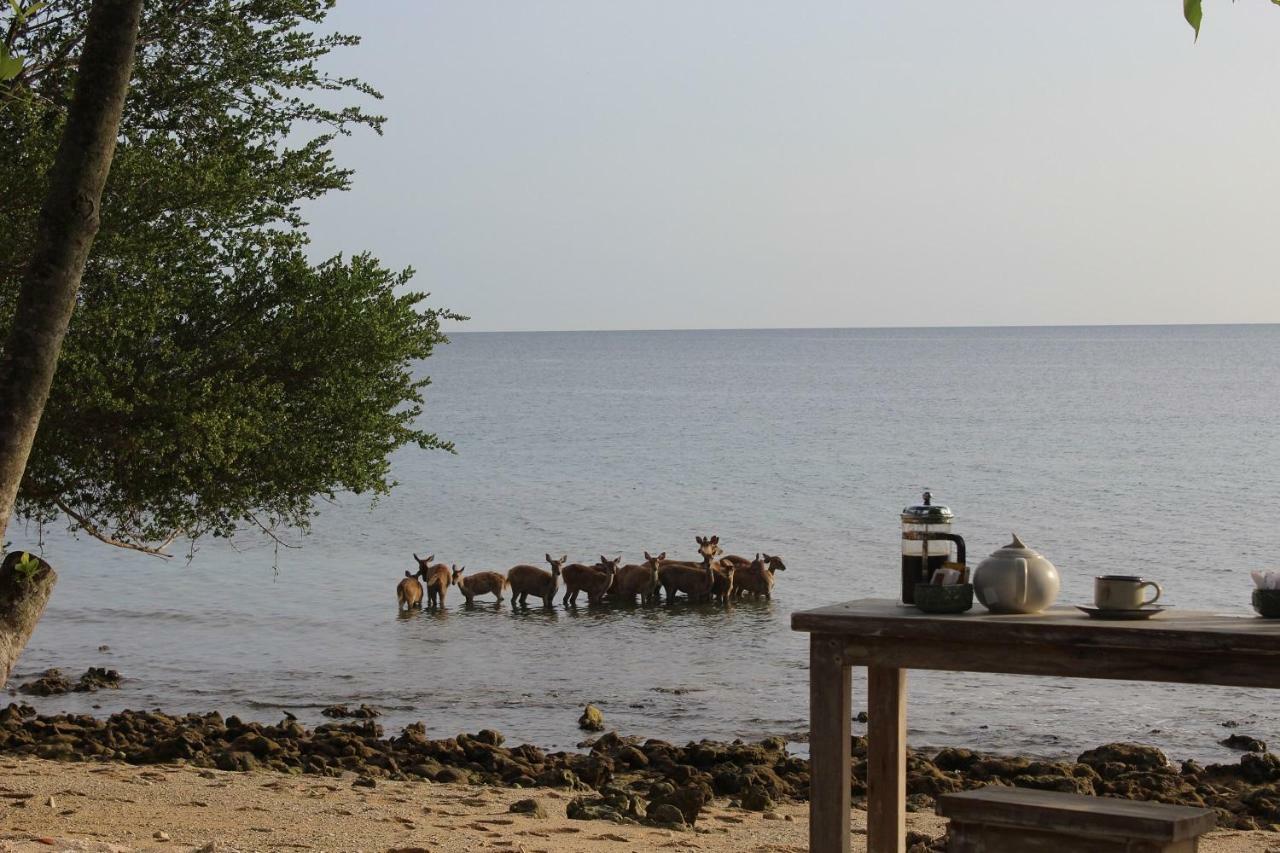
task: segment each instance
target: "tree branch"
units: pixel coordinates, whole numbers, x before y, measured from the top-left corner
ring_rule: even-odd
[[[174,531],[161,544],[154,546],[150,546],[118,539],[103,531],[93,523],[85,516],[75,511],[60,498],[55,498],[54,503],[61,511],[76,522],[79,527],[91,536],[107,544],[125,549],[137,551],[166,559],[171,559],[173,554],[164,553],[163,549],[168,547],[179,536],[179,531]]]

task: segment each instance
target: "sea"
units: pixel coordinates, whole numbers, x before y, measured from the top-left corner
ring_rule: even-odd
[[[53,526],[43,531],[43,554],[61,574],[53,599],[6,690],[42,711],[108,714],[124,708],[225,713],[274,723],[287,711],[314,725],[333,703],[375,705],[389,734],[420,720],[432,737],[496,727],[511,741],[572,750],[584,737],[575,724],[585,703],[595,703],[619,733],[675,741],[787,736],[803,751],[807,720],[807,637],[789,629],[792,612],[861,597],[895,598],[899,589],[900,512],[927,490],[952,509],[973,565],[1016,535],[1055,563],[1064,579],[1059,604],[1090,604],[1094,575],[1137,574],[1162,584],[1164,605],[1250,616],[1251,570],[1280,569],[1280,325],[461,333],[415,370],[432,378],[421,426],[456,443],[456,454],[403,448],[392,457],[393,492],[375,501],[351,494],[321,505],[310,535],[286,537],[286,548],[250,533],[230,542],[200,541],[191,560],[180,542],[171,561],[123,551]],[[1268,691],[914,671],[909,676],[909,741],[918,748],[958,746],[1060,757],[1116,739],[1152,743],[1177,758],[1231,759],[1218,741],[1236,731],[1273,741],[1280,733],[1280,703]],[[717,535],[728,554],[783,556],[773,599],[716,606],[529,608],[485,600],[467,608],[455,589],[439,612],[398,613],[394,588],[417,554],[477,571],[543,563],[546,554],[587,562],[618,555],[638,563],[646,550],[693,560],[699,535]],[[16,686],[52,666],[74,677],[91,665],[117,668],[125,678],[122,689],[42,698],[17,695]],[[12,526],[16,547],[40,548],[38,530]],[[855,709],[865,704],[865,677],[854,671]],[[960,625],[948,645],[962,655],[966,637]]]

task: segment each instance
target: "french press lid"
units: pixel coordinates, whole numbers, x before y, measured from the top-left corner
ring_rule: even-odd
[[[926,490],[923,494],[922,504],[913,506],[905,507],[901,515],[902,523],[919,524],[935,524],[950,523],[955,516],[948,506],[932,504],[932,494]]]

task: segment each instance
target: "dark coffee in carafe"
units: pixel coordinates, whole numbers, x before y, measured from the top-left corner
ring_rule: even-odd
[[[933,574],[948,561],[949,556],[946,552],[924,555],[902,554],[902,599],[904,603],[914,604],[914,588],[917,583],[928,583],[932,581]],[[944,546],[938,545],[939,550]]]

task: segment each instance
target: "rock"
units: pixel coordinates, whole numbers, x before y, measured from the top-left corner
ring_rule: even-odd
[[[664,786],[655,785],[651,791],[648,812],[653,813],[657,807],[668,804],[678,808],[688,826],[694,826],[700,812],[711,800],[711,791],[705,783],[689,783],[676,787],[668,785]]]
[[[508,810],[510,813],[525,814],[532,817],[542,819],[548,817],[547,812],[539,800],[531,798],[520,800],[512,803]]]
[[[470,774],[463,770],[453,767],[445,767],[435,776],[435,781],[443,783],[470,783]]]
[[[667,804],[662,804],[648,811],[648,817],[651,822],[659,826],[684,828],[685,824],[683,813],[673,805]]]
[[[336,719],[352,718],[359,719],[371,719],[381,716],[381,711],[366,704],[361,704],[358,709],[350,710],[346,704],[336,704],[325,708],[321,712],[323,716]]]
[[[352,783],[352,788],[375,788],[377,784],[375,779],[368,776],[361,776]]]
[[[59,669],[54,668],[45,671],[42,676],[19,687],[20,692],[32,695],[45,696],[64,694],[73,689],[71,684]]]
[[[119,689],[121,678],[117,670],[98,667],[90,667],[80,678],[74,689],[77,692],[96,692],[100,689],[106,688],[111,689]]]
[[[1167,772],[1171,770],[1168,759],[1163,752],[1156,748],[1138,744],[1112,743],[1081,753],[1077,762],[1093,767],[1102,777],[1107,778],[1110,772],[1114,776],[1115,768],[1107,768],[1107,764],[1115,764],[1130,769]]]
[[[1266,746],[1265,742],[1251,736],[1239,734],[1233,734],[1218,743],[1231,749],[1253,753],[1266,753]]]
[[[751,811],[764,812],[772,809],[776,804],[763,787],[754,784],[742,795],[740,802],[743,808]]]
[[[1068,775],[1022,775],[1013,778],[1013,783],[1015,787],[1057,792],[1090,795],[1096,794],[1091,780]]]
[[[588,731],[603,731],[605,728],[605,721],[602,713],[595,705],[587,704],[583,713],[579,719],[578,724],[581,729]]]
[[[566,809],[567,818],[574,820],[607,820],[620,823],[629,822],[624,815],[601,798],[578,797],[570,801]]]
[[[170,836],[167,832],[161,831],[156,831],[153,835],[153,839],[158,841],[165,842],[172,840]]]

